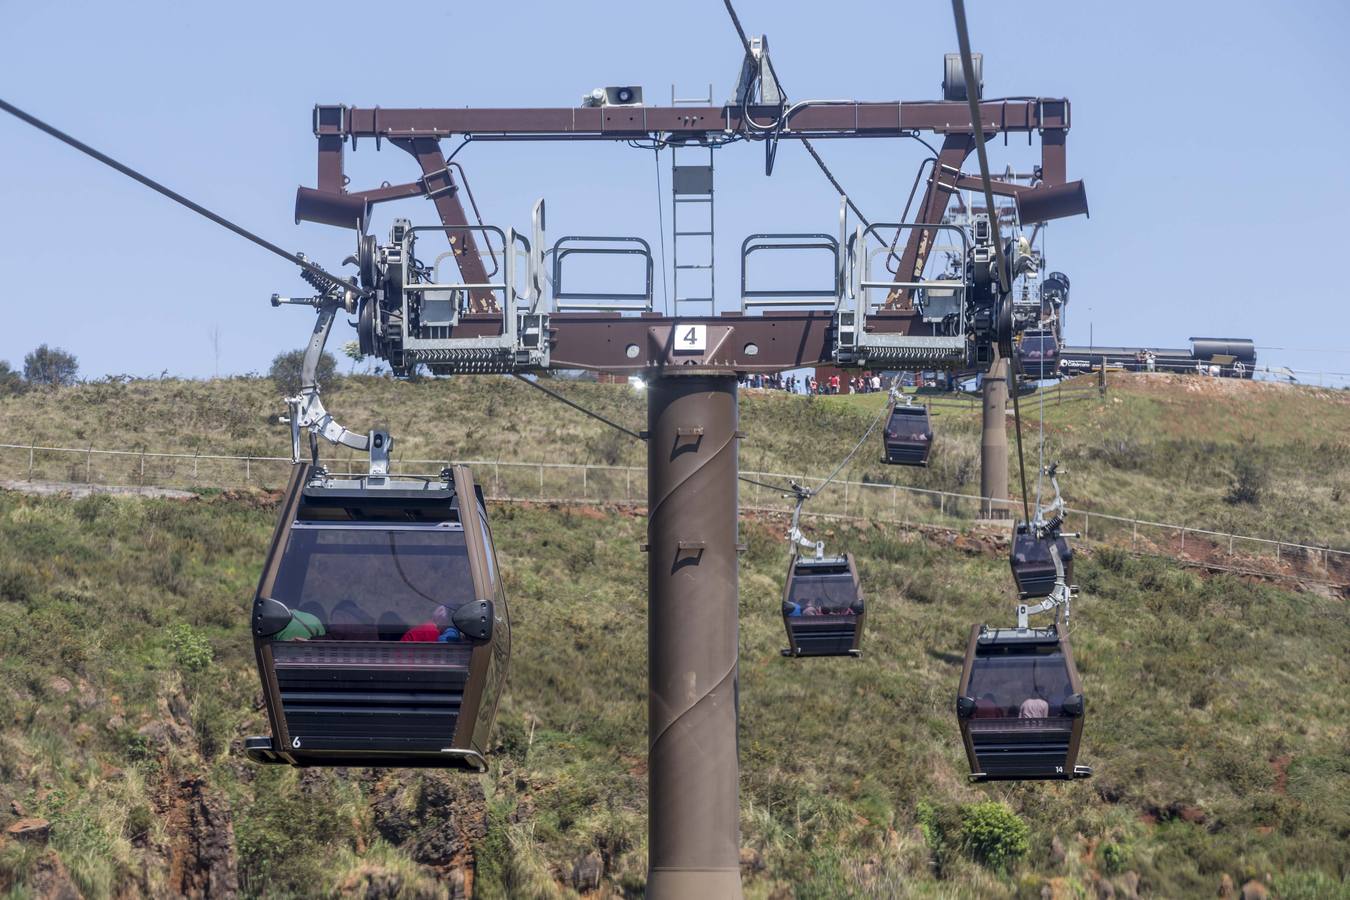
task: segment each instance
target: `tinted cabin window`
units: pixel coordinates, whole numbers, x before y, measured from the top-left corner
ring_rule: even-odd
[[[1012,558],[1015,563],[1022,564],[1044,565],[1053,569],[1053,561],[1051,553],[1052,544],[1058,544],[1061,561],[1067,564],[1072,557],[1072,550],[1062,537],[1052,540],[1042,540],[1027,532],[1020,529],[1014,540]]]
[[[787,600],[788,608],[784,611],[791,616],[842,615],[855,615],[861,611],[861,604],[857,602],[857,593],[851,573],[845,571],[837,573],[798,573],[794,575],[791,590]]]
[[[474,596],[472,581],[462,530],[445,528],[313,527],[296,526],[291,530],[274,585],[273,596],[293,611],[317,618],[324,630],[324,638],[343,640],[404,640],[415,627],[420,640],[455,639],[458,633],[446,634],[449,614]],[[446,609],[438,616],[438,606]]]
[[[905,411],[898,410],[892,417],[887,429],[888,437],[903,441],[922,441],[928,439],[928,418],[925,410]]]
[[[1061,716],[1063,702],[1072,693],[1064,655],[1057,645],[1009,647],[979,647],[973,664],[969,686],[969,695],[976,701],[975,718],[1020,718],[1027,700],[1033,702],[1026,707],[1031,714],[1041,710],[1049,717]],[[1043,708],[1036,701],[1044,701]]]
[[[1057,350],[1056,342],[1052,336],[1027,334],[1024,338],[1021,345],[1021,350],[1024,358],[1037,360],[1054,356]]]

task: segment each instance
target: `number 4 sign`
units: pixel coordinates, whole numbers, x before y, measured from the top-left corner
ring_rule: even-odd
[[[706,351],[707,345],[707,326],[703,324],[678,324],[675,329],[675,352],[690,352],[701,353]]]

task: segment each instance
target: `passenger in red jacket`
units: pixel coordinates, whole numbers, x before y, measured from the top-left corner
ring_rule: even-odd
[[[399,641],[403,642],[437,642],[440,638],[441,634],[449,625],[449,613],[445,605],[440,605],[434,610],[431,619],[414,626],[405,633]]]

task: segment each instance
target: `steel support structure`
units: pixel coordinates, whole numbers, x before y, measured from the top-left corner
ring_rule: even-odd
[[[902,102],[820,101],[791,106],[615,106],[611,107],[415,109],[316,105],[313,120],[319,153],[317,189],[301,188],[297,201],[297,218],[358,227],[364,223],[369,204],[420,195],[432,198],[450,239],[463,232],[467,219],[457,197],[458,188],[437,145],[441,139],[459,137],[477,141],[671,140],[705,145],[781,123],[769,140],[911,137],[924,131],[945,135],[915,220],[922,224],[939,224],[961,175],[960,167],[975,147],[975,124],[969,104],[963,101]],[[1034,205],[1034,195],[1066,184],[1065,141],[1071,121],[1070,102],[1063,98],[998,99],[979,103],[979,123],[987,137],[1038,133],[1043,154],[1035,189],[995,182],[1001,192],[1012,196],[1015,187]],[[348,141],[354,149],[362,138],[392,142],[415,156],[424,173],[419,181],[348,192],[343,152]],[[895,280],[912,282],[922,271],[935,234],[929,230],[910,230]],[[463,237],[455,255],[466,283],[481,283],[482,262]],[[886,300],[888,309],[909,306],[910,291],[896,288]],[[1056,208],[1049,218],[1086,211],[1084,207]],[[490,303],[489,298],[474,295],[476,303]]]
[[[548,317],[549,366],[644,377],[648,382],[649,552],[649,897],[697,899],[739,897],[737,471],[737,375],[834,364],[835,320],[828,310],[674,316],[612,312],[552,312]],[[1068,100],[1045,98],[983,101],[974,113],[967,102],[825,102],[780,106],[632,106],[517,109],[426,109],[315,107],[314,124],[319,149],[318,188],[300,188],[296,218],[363,228],[372,203],[415,196],[432,198],[448,238],[473,238],[439,140],[504,141],[649,140],[708,145],[743,138],[767,140],[912,137],[923,130],[944,135],[916,220],[919,224],[939,224],[975,141],[975,114],[986,135],[1039,134],[1043,152],[1036,191],[1065,184],[1064,139],[1071,121]],[[348,192],[343,166],[343,149],[363,139],[391,142],[415,156],[423,173],[418,181]],[[1007,496],[1006,367],[997,367],[986,385],[984,494]],[[865,324],[871,334],[937,335],[907,303],[907,291],[895,290]],[[484,308],[492,299],[477,296],[455,326],[456,338],[492,337],[501,333],[502,317]],[[914,281],[922,274],[935,230],[911,229],[895,280]],[[473,243],[451,243],[465,283],[483,283],[483,264]],[[676,346],[675,335],[692,326],[704,332],[696,351]]]
[[[648,403],[649,703],[649,831],[647,896],[653,898],[735,898],[741,896],[739,865],[738,727],[738,405],[736,376],[725,372],[701,371],[658,376],[650,382]]]
[[[1008,514],[1008,466],[1007,407],[1009,396],[1010,362],[999,355],[996,349],[993,364],[983,379],[982,391],[983,405],[981,453],[981,497],[986,498],[984,514],[991,519],[1006,518]]]

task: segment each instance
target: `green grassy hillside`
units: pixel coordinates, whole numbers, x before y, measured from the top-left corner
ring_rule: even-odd
[[[298,772],[255,767],[241,757],[242,737],[265,731],[245,615],[275,511],[275,495],[253,490],[203,492],[193,500],[39,498],[0,490],[0,896],[175,896],[528,897],[641,895],[645,863],[645,580],[641,517],[622,510],[495,505],[492,512],[515,625],[515,654],[490,774],[480,777],[368,770]],[[747,519],[741,580],[742,862],[749,897],[946,897],[1215,896],[1254,879],[1280,898],[1350,897],[1350,624],[1342,597],[1190,570],[1104,548],[1082,559],[1073,638],[1089,706],[1083,758],[1098,774],[1076,784],[969,786],[952,706],[965,637],[972,622],[1006,623],[1013,611],[1006,559],[981,540],[871,525],[839,525],[823,536],[857,554],[870,598],[864,659],[785,661],[777,605],[785,563],[782,521]],[[1071,470],[1064,485],[1072,504],[1350,545],[1341,491],[1350,486],[1350,398],[1339,392],[1156,377],[1113,381],[1109,395],[1046,408],[1046,439]],[[489,458],[642,464],[642,447],[512,381],[460,379],[404,385],[356,377],[331,393],[330,406],[356,428],[381,420],[396,431],[405,457]],[[276,455],[288,452],[269,382],[103,383],[0,401],[0,442]],[[821,473],[853,445],[881,397],[800,398],[750,394],[743,400],[744,468]],[[978,412],[944,410],[933,466],[901,481],[973,493],[978,487]],[[568,383],[567,394],[631,426],[642,423],[642,400],[623,387]],[[83,468],[38,459],[38,477],[78,480]],[[24,477],[27,454],[0,454],[0,477]],[[853,478],[896,478],[863,452]],[[1233,486],[1255,478],[1255,501],[1230,502]],[[134,481],[134,472],[103,471],[104,480]],[[1039,410],[1024,408],[1029,437]]]
[[[1104,399],[1091,393],[1044,408],[1046,458],[1065,462],[1065,494],[1074,507],[1197,527],[1350,548],[1350,392],[1184,376],[1115,375]],[[380,423],[393,429],[398,458],[506,460],[644,465],[644,449],[632,440],[509,378],[461,378],[406,384],[368,377],[348,377],[324,395],[329,407],[342,422],[359,431]],[[154,381],[96,383],[0,400],[0,443],[288,457],[288,431],[275,423],[281,397],[269,380],[240,378],[208,382]],[[884,402],[884,395],[808,398],[750,391],[742,393],[743,469],[824,476],[849,449]],[[938,437],[929,469],[914,472],[880,465],[880,442],[860,453],[843,477],[977,494],[979,490],[979,409],[942,406],[934,421]],[[626,386],[554,381],[549,384],[579,402],[637,430],[644,425],[645,400]],[[134,484],[139,476],[138,459],[95,457],[95,480]],[[60,480],[84,479],[84,459],[37,455],[37,476]],[[1034,478],[1042,409],[1030,398],[1022,409],[1029,475]],[[27,477],[28,453],[0,450],[0,477]],[[169,484],[187,483],[186,465],[150,460],[152,477],[159,468]],[[1258,502],[1228,502],[1238,480],[1256,489]],[[284,482],[284,466],[259,467],[253,478]],[[242,470],[215,466],[215,476],[242,481]]]
[[[444,896],[467,888],[484,897],[570,896],[577,861],[598,861],[607,891],[640,895],[644,872],[645,622],[641,518],[593,511],[502,506],[493,510],[516,629],[516,650],[491,773],[481,778],[369,771],[300,773],[253,767],[239,756],[239,739],[264,728],[244,612],[274,511],[257,496],[213,496],[191,501],[91,498],[77,501],[0,495],[0,798],[52,823],[47,842],[12,838],[0,846],[0,888],[25,897],[29,888],[66,876],[87,896],[240,892],[260,896]],[[1089,783],[1025,786],[968,786],[952,706],[964,636],[971,622],[1004,619],[1010,611],[1005,560],[876,528],[839,530],[831,538],[857,552],[872,600],[866,656],[861,660],[788,661],[776,654],[783,638],[775,613],[784,562],[779,523],[748,522],[742,582],[742,829],[749,896],[1078,896],[1100,882],[1158,897],[1213,895],[1222,880],[1262,879],[1284,897],[1344,896],[1350,832],[1349,632],[1343,601],[1195,574],[1103,551],[1079,566],[1084,591],[1073,634],[1089,699],[1085,759],[1098,773]],[[962,824],[989,802],[1004,804],[1027,826],[1026,853],[1002,869],[977,861]]]

